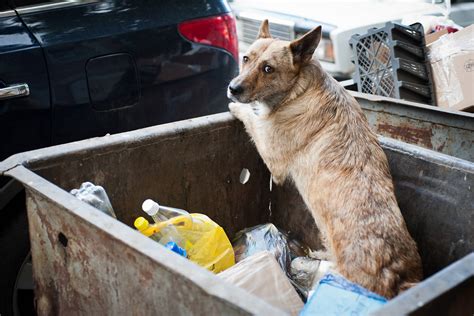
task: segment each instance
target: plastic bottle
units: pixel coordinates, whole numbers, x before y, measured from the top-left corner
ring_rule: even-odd
[[[96,208],[106,214],[114,218],[117,218],[114,211],[106,192],[102,186],[97,186],[90,182],[85,182],[81,184],[80,189],[74,189],[70,191],[72,195]]]
[[[147,213],[153,219],[156,224],[160,223],[172,218],[182,215],[190,217],[189,213],[183,210],[162,206],[156,202],[150,199],[148,199],[143,202],[142,207],[143,211]],[[172,225],[170,226],[162,227],[156,235],[160,238],[159,242],[164,245],[168,244],[170,242],[174,242],[180,247],[184,249],[188,245],[186,241],[176,228],[176,227]]]
[[[161,205],[150,199],[148,199],[143,202],[142,207],[143,210],[157,222],[164,221],[174,217],[182,215],[187,216],[191,216],[187,211],[180,209]]]
[[[157,225],[150,225],[149,221],[142,217],[139,217],[135,220],[134,225],[141,233],[150,238],[158,242],[174,252],[184,257],[187,257],[187,253],[185,249],[179,245],[176,241],[178,238],[180,243],[183,243],[183,239],[181,237],[172,239],[171,237],[163,234],[163,229],[168,227],[161,228]]]
[[[136,229],[146,236],[158,242],[160,241],[161,237],[161,236],[154,227],[150,226],[149,221],[143,217],[139,217],[134,221],[134,225]]]
[[[156,202],[150,199],[148,199],[143,202],[142,206],[142,210],[150,216],[155,222],[156,223],[169,219],[164,216],[164,215],[159,213],[160,207],[160,205]]]

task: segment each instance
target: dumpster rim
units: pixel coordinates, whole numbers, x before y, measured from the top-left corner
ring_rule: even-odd
[[[153,140],[159,136],[168,135],[172,138],[178,138],[190,133],[194,134],[204,129],[209,133],[209,126],[213,126],[214,130],[221,128],[230,128],[229,124],[242,124],[228,112],[222,112],[217,114],[163,124],[121,133],[92,138],[64,144],[52,146],[16,154],[8,158],[0,163],[0,175],[3,175],[13,168],[22,165],[26,167],[30,170],[35,170],[35,164],[40,165],[48,161],[51,162],[41,167],[51,166],[55,160],[67,155],[80,155],[92,151],[99,150],[101,154],[117,151],[136,148],[147,144],[157,142]],[[405,153],[412,154],[419,158],[453,168],[474,172],[474,162],[455,157],[395,139],[377,135],[381,146],[385,148]]]
[[[474,251],[458,260],[457,260],[431,276],[419,283],[415,286],[400,294],[372,313],[371,315],[391,315],[410,314],[445,293],[474,276],[474,270],[468,268],[474,266]],[[448,279],[451,282],[443,282]]]
[[[399,99],[386,97],[377,95],[373,95],[350,90],[346,90],[356,99],[362,99],[373,102],[381,102],[394,103],[406,106],[424,109],[425,110],[431,110],[436,112],[440,112],[446,114],[464,117],[470,118],[474,118],[474,113],[449,109],[431,105]]]

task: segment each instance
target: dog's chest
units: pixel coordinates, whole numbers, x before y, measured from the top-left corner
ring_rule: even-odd
[[[256,101],[251,104],[251,106],[254,113],[254,114],[261,118],[267,117],[270,113],[270,109],[265,103],[258,101]]]

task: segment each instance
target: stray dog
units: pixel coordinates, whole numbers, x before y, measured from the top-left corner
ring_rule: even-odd
[[[261,25],[257,40],[251,45],[241,64],[240,74],[232,80],[228,88],[228,97],[236,103],[229,103],[229,110],[235,117],[243,122],[259,153],[269,169],[276,184],[282,184],[287,178],[291,178],[312,214],[319,229],[330,259],[334,262],[338,273],[380,295],[391,298],[420,281],[422,277],[421,261],[416,244],[409,233],[397,203],[387,160],[375,134],[371,129],[358,103],[349,93],[324,71],[319,63],[311,58],[321,38],[321,27],[317,27],[299,39],[289,42],[271,38],[267,19]]]

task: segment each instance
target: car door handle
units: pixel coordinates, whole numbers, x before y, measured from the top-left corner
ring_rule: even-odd
[[[28,96],[30,93],[29,86],[25,83],[21,83],[23,84],[15,84],[2,88],[0,88],[0,100],[8,99],[11,98]]]

